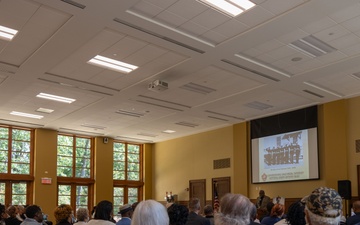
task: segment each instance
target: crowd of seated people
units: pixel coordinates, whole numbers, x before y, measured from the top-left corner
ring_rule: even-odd
[[[257,217],[257,207],[245,195],[228,193],[220,199],[220,204],[219,211],[214,214],[211,206],[204,207],[204,215],[200,215],[199,199],[195,198],[189,201],[189,207],[180,204],[174,203],[167,207],[163,204],[154,200],[147,200],[139,202],[134,208],[127,204],[120,207],[120,211],[126,209],[133,211],[126,223],[134,225],[210,225],[210,220],[214,219],[214,225],[338,225],[342,223],[345,225],[360,225],[360,201],[353,202],[353,215],[344,220],[342,209],[342,199],[338,193],[333,189],[325,187],[316,188],[316,189],[300,201],[295,202],[289,206],[285,216],[285,207],[281,204],[274,204],[271,209],[269,215],[264,217],[260,222]],[[114,207],[110,201],[102,200],[96,206],[93,218],[90,217],[88,208],[78,208],[76,211],[76,219],[74,216],[74,210],[70,205],[62,204],[55,208],[54,213],[55,221],[55,225],[115,225],[116,221],[113,218]],[[40,206],[36,205],[32,205],[25,207],[24,215],[20,215],[21,211],[17,206],[10,206],[6,208],[4,205],[0,204],[1,225],[49,225],[49,223],[45,224],[44,215]]]

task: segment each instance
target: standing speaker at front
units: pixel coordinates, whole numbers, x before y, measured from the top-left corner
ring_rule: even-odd
[[[351,181],[349,180],[339,180],[338,183],[338,192],[340,196],[344,199],[349,200],[351,199]]]

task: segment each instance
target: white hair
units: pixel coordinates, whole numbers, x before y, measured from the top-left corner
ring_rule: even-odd
[[[312,225],[336,225],[340,224],[341,215],[340,215],[336,217],[325,217],[312,213],[306,206],[307,217],[305,218],[311,220],[306,222],[310,223]]]
[[[250,223],[250,215],[252,208],[252,204],[247,197],[244,196],[239,194],[232,194],[228,193],[221,198],[220,205],[220,212],[215,215],[215,224],[218,225],[246,225]]]
[[[133,214],[132,217],[131,225],[169,225],[169,219],[167,211],[164,205],[154,200],[147,200],[141,202],[137,205]]]

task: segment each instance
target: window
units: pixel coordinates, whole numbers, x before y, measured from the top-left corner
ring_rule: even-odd
[[[133,203],[142,200],[142,189],[143,185],[142,176],[142,146],[138,144],[131,144],[118,142],[114,142],[113,151],[113,157],[114,161],[113,168],[114,190],[114,211],[116,212],[120,205],[128,203],[132,204]]]
[[[58,134],[57,153],[57,165],[58,187],[58,205],[63,204],[69,204],[76,207],[74,211],[80,207],[86,207],[90,209],[92,200],[93,185],[94,181],[93,176],[93,140],[88,137],[82,137],[71,135],[62,135]]]
[[[6,205],[13,204],[20,204],[25,205],[30,203],[32,191],[33,171],[32,172],[33,158],[33,140],[32,138],[33,134],[32,130],[23,128],[16,128],[4,126],[0,126],[0,202]]]

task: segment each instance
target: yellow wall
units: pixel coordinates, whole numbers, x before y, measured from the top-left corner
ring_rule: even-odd
[[[234,165],[233,150],[233,126],[219,129],[203,133],[154,144],[153,151],[153,182],[154,200],[163,201],[166,191],[174,193],[178,195],[178,200],[184,201],[189,199],[189,192],[186,190],[189,186],[189,180],[206,179],[206,199],[211,199],[211,178],[227,176],[233,178],[233,170],[229,168],[213,170],[213,160],[227,158],[231,158],[230,164]],[[234,187],[234,183],[232,183],[232,190]]]

